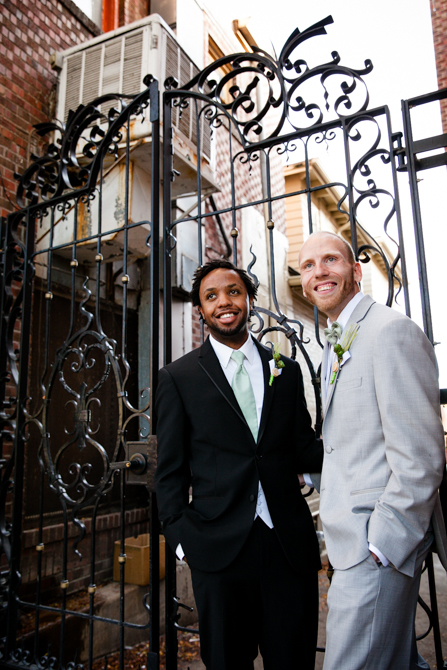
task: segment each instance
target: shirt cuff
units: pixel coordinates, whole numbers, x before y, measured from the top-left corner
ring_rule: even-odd
[[[314,487],[311,477],[309,473],[303,473],[303,478],[307,486],[311,488],[315,488]]]
[[[176,555],[179,560],[183,560],[185,554],[182,548],[182,545],[179,543],[177,546],[176,551]]]
[[[389,561],[388,560],[380,551],[380,550],[370,543],[369,544],[369,550],[375,554],[379,559],[383,566],[385,567],[389,565]]]

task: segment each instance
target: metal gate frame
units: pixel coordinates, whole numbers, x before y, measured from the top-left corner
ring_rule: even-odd
[[[37,126],[40,135],[63,131],[59,147],[51,142],[45,156],[37,158],[19,179],[17,200],[21,208],[9,216],[3,227],[0,354],[2,402],[2,468],[0,484],[0,546],[7,562],[7,572],[2,574],[3,618],[7,628],[0,650],[0,667],[84,667],[75,659],[64,658],[65,624],[68,616],[87,620],[89,629],[89,669],[92,665],[94,625],[100,621],[115,626],[120,643],[120,668],[124,668],[124,633],[127,628],[147,629],[151,646],[147,656],[147,668],[158,668],[159,650],[159,549],[156,543],[150,554],[151,582],[143,604],[148,613],[148,623],[143,625],[127,622],[125,616],[124,564],[126,560],[124,540],[124,473],[145,473],[148,463],[150,436],[139,442],[127,442],[125,429],[131,419],[151,425],[150,400],[135,408],[128,402],[126,387],[129,369],[126,350],[128,235],[134,226],[144,224],[151,229],[146,244],[150,249],[150,282],[155,299],[151,303],[151,349],[150,388],[156,388],[159,356],[159,197],[153,197],[149,221],[131,223],[129,217],[129,187],[131,120],[149,114],[152,138],[151,179],[153,193],[158,193],[160,159],[158,82],[149,75],[145,78],[146,90],[135,96],[112,94],[100,97],[70,114],[65,128],[51,123]],[[63,357],[71,344],[80,361],[74,370],[93,367],[92,346],[104,356],[106,369],[96,389],[109,377],[113,368],[121,420],[116,444],[111,455],[100,449],[104,465],[103,477],[95,487],[78,477],[78,486],[85,489],[84,499],[78,504],[67,502],[68,492],[54,461],[46,450],[48,402],[45,395],[37,412],[32,417],[27,408],[29,397],[29,371],[33,285],[36,255],[35,241],[37,222],[51,215],[48,271],[45,314],[48,325],[52,295],[51,259],[54,249],[71,248],[72,318],[66,343],[61,347],[53,369],[62,371]],[[42,496],[38,503],[37,588],[35,603],[20,599],[24,470],[27,425],[37,423],[41,432],[40,459],[42,483],[46,473],[59,496],[64,515],[64,533],[60,608],[41,603],[43,539],[43,517]],[[116,619],[95,615],[95,518],[101,496],[111,488],[115,474],[120,471],[121,477],[120,613]],[[116,343],[103,332],[99,310],[100,267],[104,259],[102,252],[103,237],[118,232],[123,233],[124,245],[122,274],[123,308],[121,351],[116,351]],[[67,527],[70,510],[72,521],[78,526],[79,536],[74,543],[74,550],[86,530],[79,514],[88,502],[92,505],[92,538],[88,612],[74,611],[67,606],[67,562],[68,542]],[[119,152],[126,160],[126,184],[123,227],[101,232],[101,202],[105,158],[109,156],[119,162]],[[94,314],[84,309],[90,295],[86,280],[83,287],[85,297],[79,308],[88,323],[74,333],[77,252],[79,245],[96,239],[97,299]],[[61,622],[59,658],[38,651],[39,619],[43,612],[58,614]],[[74,396],[76,436],[80,450],[91,434],[89,402],[66,387]],[[80,202],[88,207],[97,196],[99,204],[98,234],[77,237]],[[56,208],[64,217],[69,209],[75,210],[73,243],[54,246],[53,231]],[[35,612],[34,649],[26,649],[17,638],[19,608]],[[160,526],[152,484],[149,515],[152,530],[157,537]],[[15,397],[6,397],[6,386],[10,382],[16,389]],[[20,343],[17,349],[14,332],[20,320]],[[87,332],[97,344],[81,343]],[[84,143],[80,165],[77,153],[78,142]],[[12,493],[12,512],[8,516],[7,499]],[[45,375],[51,365],[45,352]],[[106,117],[100,112],[102,104],[109,110]],[[12,440],[12,450],[4,448]],[[88,330],[93,322],[97,330]],[[123,452],[125,461],[117,460]]]
[[[408,172],[416,249],[423,323],[423,330],[434,347],[435,343],[432,322],[427,268],[418,182],[418,173],[425,170],[447,165],[447,154],[444,150],[447,146],[447,133],[418,140],[414,140],[411,118],[411,109],[436,101],[441,101],[447,99],[447,87],[434,92],[402,101],[402,110],[405,146],[401,146],[401,134],[394,135],[397,145],[395,153],[399,171]],[[433,556],[430,552],[426,561],[430,593],[430,611],[420,599],[420,603],[428,613],[430,625],[433,629],[437,668],[447,668],[447,664],[444,660],[437,601],[433,562]],[[442,499],[447,489],[447,479],[445,471],[440,491]],[[440,389],[440,403],[444,405],[447,401],[447,389]],[[429,151],[443,148],[444,152],[426,157],[419,155]]]
[[[261,324],[253,332],[261,340],[268,332],[283,332],[289,340],[293,358],[300,351],[309,369],[317,403],[316,432],[321,429],[322,421],[319,384],[320,370],[315,368],[306,350],[303,324],[286,316],[281,310],[276,296],[272,204],[275,199],[270,190],[268,163],[268,152],[280,143],[287,152],[291,144],[300,139],[306,142],[311,135],[320,135],[327,140],[334,129],[341,129],[344,139],[347,174],[346,194],[338,204],[348,199],[351,241],[358,260],[364,263],[369,262],[369,252],[379,253],[385,264],[390,284],[386,304],[390,307],[396,297],[394,284],[399,283],[398,295],[402,290],[406,315],[411,315],[397,175],[398,171],[408,170],[415,225],[415,232],[424,316],[424,329],[433,345],[425,257],[416,176],[417,170],[447,163],[446,156],[428,159],[426,164],[415,161],[416,153],[447,145],[447,135],[414,144],[412,137],[409,110],[413,105],[447,97],[447,90],[402,102],[406,147],[402,147],[402,133],[392,133],[388,106],[368,110],[369,96],[359,111],[351,113],[350,95],[372,68],[370,61],[366,61],[364,70],[355,70],[339,65],[339,53],[333,52],[333,61],[309,71],[304,60],[292,62],[290,57],[296,47],[313,36],[325,34],[325,27],[332,22],[332,17],[327,17],[301,33],[296,29],[286,42],[277,60],[255,47],[252,54],[234,54],[221,58],[207,67],[189,82],[181,86],[172,77],[166,81],[163,97],[164,261],[164,364],[172,360],[172,330],[170,305],[171,285],[171,253],[175,245],[175,227],[183,222],[194,219],[200,229],[210,217],[219,217],[229,211],[212,205],[212,213],[203,212],[200,178],[200,146],[197,159],[197,215],[172,220],[170,184],[174,179],[171,112],[174,106],[182,110],[191,106],[195,111],[197,126],[196,135],[200,137],[200,116],[212,125],[219,117],[227,119],[229,129],[236,129],[247,162],[260,157],[265,172],[267,166],[268,196],[250,204],[266,205],[270,268],[270,289],[274,309],[255,307],[254,312]],[[384,223],[385,233],[391,218],[395,217],[398,238],[396,256],[389,261],[375,240],[360,244],[358,234],[361,229],[357,216],[358,205],[369,197],[372,208],[385,190],[377,186],[368,166],[369,159],[378,155],[391,166],[393,189],[393,206]],[[294,98],[301,83],[312,76],[319,75],[329,110],[325,81],[334,74],[344,74],[348,80],[341,85],[342,95],[333,103],[338,119],[324,123],[322,110],[314,103],[307,103],[301,98]],[[167,670],[177,669],[176,648],[177,630],[186,630],[178,624],[178,601],[176,597],[175,556],[171,553],[167,571],[166,608]],[[384,117],[386,128],[384,146],[378,124],[377,142],[353,166],[350,161],[349,141],[362,121],[374,121]],[[437,667],[447,667],[443,659],[432,554],[426,560],[430,594],[430,608],[419,596],[419,603],[426,613],[429,621],[428,629],[417,640],[424,639],[433,628]],[[281,93],[276,99],[272,93],[269,101],[262,109],[253,93],[261,76],[279,82]],[[303,129],[295,125],[294,131],[284,135],[285,121],[299,108],[318,120]],[[252,82],[244,88],[232,83],[233,100],[229,103],[223,100],[223,90],[242,72],[252,74]],[[269,106],[282,109],[277,127],[267,136],[262,125]],[[311,187],[309,170],[306,170],[306,190],[309,206],[308,233],[314,232],[310,204],[312,195],[319,189]],[[239,232],[233,217],[232,238],[232,260],[236,265],[238,260],[237,245]],[[361,192],[355,185],[356,175],[362,171],[370,180],[368,188]],[[237,117],[241,107],[256,109],[256,103],[258,107],[248,122],[240,122]],[[318,310],[314,307],[315,323],[315,338],[321,347]],[[198,238],[198,265],[205,261],[200,234]],[[248,269],[256,283],[256,256]],[[220,77],[214,75],[221,68],[229,68],[230,72]],[[261,139],[253,139],[250,133],[254,128]],[[233,213],[242,206],[232,205]]]
[[[198,214],[188,218],[198,224],[198,261],[202,265],[201,228],[211,217],[218,218],[232,212],[231,242],[225,241],[236,263],[238,259],[238,232],[235,215],[244,207],[235,203],[228,209],[220,209],[212,203],[212,212],[201,211],[200,129],[205,122],[212,125],[225,120],[237,136],[247,161],[260,160],[266,191],[254,204],[265,207],[269,257],[269,274],[272,308],[255,309],[259,325],[255,330],[259,340],[272,330],[286,335],[294,356],[299,350],[309,368],[317,405],[316,430],[322,428],[319,395],[319,373],[307,352],[303,323],[282,313],[276,293],[273,207],[277,196],[272,194],[270,176],[270,153],[281,145],[284,151],[293,151],[293,142],[301,141],[306,151],[306,189],[301,193],[307,197],[310,233],[313,229],[311,198],[321,187],[311,186],[307,149],[308,138],[318,136],[330,142],[336,130],[342,133],[346,160],[347,183],[338,209],[347,201],[352,243],[360,261],[368,263],[370,252],[381,255],[389,278],[388,305],[393,303],[395,282],[402,284],[406,311],[410,313],[396,170],[408,168],[411,179],[419,267],[421,271],[426,334],[432,339],[421,217],[418,208],[416,172],[422,168],[415,155],[424,149],[412,140],[409,110],[419,99],[403,102],[406,149],[398,133],[393,135],[387,106],[369,110],[368,94],[356,112],[352,109],[351,94],[364,83],[364,76],[371,72],[372,64],[367,60],[362,71],[340,65],[340,57],[334,52],[332,62],[309,69],[304,60],[290,60],[295,49],[308,39],[325,33],[333,18],[329,17],[302,32],[294,31],[276,60],[258,49],[251,53],[233,54],[218,60],[181,87],[172,79],[166,82],[163,104],[163,251],[160,255],[159,208],[160,149],[158,83],[149,76],[145,79],[147,89],[136,97],[107,95],[76,111],[69,119],[60,149],[54,145],[20,177],[18,192],[19,211],[10,215],[2,228],[2,271],[0,353],[2,412],[2,445],[14,438],[11,454],[4,445],[0,452],[0,547],[8,564],[0,592],[6,599],[3,608],[8,626],[0,658],[0,668],[31,667],[81,667],[74,659],[38,658],[36,645],[31,655],[17,640],[18,609],[25,606],[34,612],[38,633],[40,613],[50,610],[59,612],[63,628],[68,614],[88,619],[90,628],[90,666],[94,623],[106,620],[94,614],[95,583],[89,585],[90,608],[88,613],[70,612],[66,606],[66,590],[62,584],[62,607],[53,609],[41,603],[38,591],[36,603],[22,602],[19,597],[26,426],[31,419],[27,411],[35,248],[35,222],[68,199],[90,201],[102,179],[103,158],[117,149],[119,130],[126,126],[125,154],[128,171],[130,146],[129,120],[149,106],[152,129],[152,210],[150,223],[151,270],[151,392],[156,389],[159,358],[159,295],[160,268],[163,274],[164,320],[163,324],[164,364],[172,359],[172,253],[175,227],[185,219],[172,220],[171,183],[174,178],[172,109],[192,107],[197,139],[197,186]],[[358,206],[367,199],[374,202],[385,192],[371,178],[368,188],[360,191],[356,186],[357,174],[369,175],[368,160],[377,155],[391,168],[393,185],[392,208],[384,226],[395,216],[398,234],[398,250],[391,261],[373,240],[359,243]],[[176,596],[176,566],[174,553],[167,549],[166,610],[166,669],[174,670],[177,665],[178,600]],[[150,648],[146,666],[151,670],[159,669],[159,612],[160,586],[158,578],[159,554],[155,544],[150,553],[151,579],[148,604]],[[332,104],[336,118],[324,121],[325,110],[315,102],[305,102],[296,92],[311,76],[319,78],[328,110],[331,101],[325,83],[334,75],[344,78],[339,96]],[[87,167],[77,164],[74,148],[79,137],[93,123],[96,128],[100,126],[98,105],[111,103],[119,108],[109,113],[107,131],[91,132]],[[376,144],[358,160],[351,165],[350,145],[362,122],[374,123],[378,130]],[[443,666],[433,567],[428,560],[431,599],[430,628],[434,626],[437,666]],[[119,629],[121,645],[120,668],[124,668],[124,629],[133,625],[124,618],[124,582],[121,578],[121,619],[106,621]],[[241,88],[233,84],[231,102],[224,102],[221,91],[241,74],[253,78]],[[118,449],[107,467],[107,482],[114,471],[131,466],[130,452],[124,461],[118,461]],[[260,108],[255,89],[260,78],[272,93],[266,105]],[[269,135],[262,126],[268,113],[280,109],[279,121]],[[159,531],[155,495],[150,493],[150,522],[153,533]],[[291,113],[303,112],[310,121],[305,128],[292,123]],[[37,548],[40,571],[43,545],[41,525]],[[81,241],[74,236],[72,265],[74,278],[76,265],[76,245]],[[14,341],[14,326],[21,324],[18,353]],[[246,122],[237,117],[240,110],[255,114]],[[320,344],[318,314],[315,308],[315,339]],[[39,129],[42,134],[56,129],[53,124],[43,124]],[[17,388],[15,397],[6,397],[9,382]],[[98,236],[97,264],[101,264],[101,231]],[[223,66],[228,73],[216,81],[214,73]],[[126,203],[125,232],[137,224],[130,223]],[[5,508],[12,492],[11,522]],[[133,412],[149,419],[148,407]],[[254,256],[248,272],[255,278],[256,265]],[[386,134],[382,138],[379,122],[384,119]],[[45,296],[51,302],[51,276]],[[273,81],[279,86],[279,95],[273,94]],[[120,392],[125,396],[125,381],[121,380]],[[122,531],[121,555],[124,559],[124,535]],[[46,439],[45,426],[42,422],[42,440]],[[447,97],[447,90],[432,96]],[[124,522],[124,495],[121,526]],[[286,133],[286,121],[291,123]]]

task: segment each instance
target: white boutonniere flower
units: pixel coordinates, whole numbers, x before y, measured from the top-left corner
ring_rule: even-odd
[[[359,328],[359,324],[351,324],[344,336],[342,343],[334,345],[334,351],[337,356],[337,360],[332,367],[332,374],[330,384],[334,383],[338,369],[352,356],[348,351],[358,333]]]
[[[275,343],[273,351],[273,359],[269,361],[270,373],[269,386],[272,386],[274,379],[279,376],[282,372],[282,370],[285,366],[284,362],[280,358],[280,343]]]

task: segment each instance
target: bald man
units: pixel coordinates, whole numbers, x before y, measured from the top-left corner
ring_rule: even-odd
[[[312,476],[321,496],[320,512],[329,559],[334,569],[328,600],[327,638],[324,670],[405,670],[428,667],[417,653],[414,635],[414,621],[422,565],[432,544],[435,530],[439,553],[445,559],[446,538],[439,503],[438,489],[445,466],[443,430],[440,419],[439,390],[433,347],[418,326],[408,318],[362,294],[359,285],[363,273],[349,244],[335,234],[320,232],[311,235],[300,250],[300,268],[303,292],[307,299],[328,317],[327,341],[324,348],[321,375],[324,422],[323,426],[324,460],[321,482]]]

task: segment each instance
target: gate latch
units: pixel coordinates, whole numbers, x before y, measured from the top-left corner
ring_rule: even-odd
[[[156,436],[152,435],[147,437],[145,441],[130,441],[125,444],[125,460],[120,462],[110,463],[110,470],[122,470],[126,471],[126,482],[129,484],[137,484],[146,486],[149,491],[154,491],[154,479],[157,460],[157,441]]]

